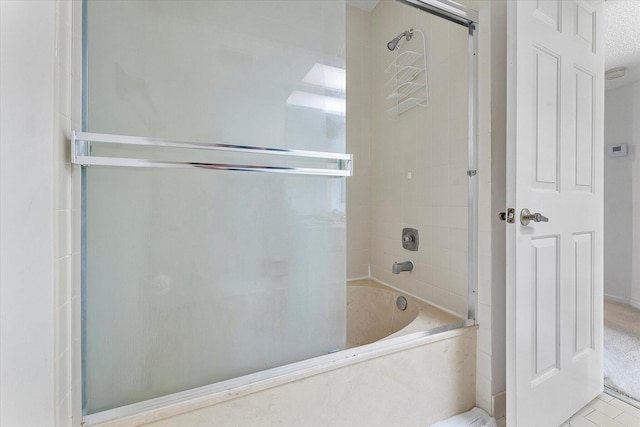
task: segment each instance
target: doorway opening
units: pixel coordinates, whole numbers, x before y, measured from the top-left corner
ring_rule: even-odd
[[[640,144],[640,125],[636,119],[640,111],[640,32],[635,24],[640,12],[640,3],[633,0],[609,0],[605,5],[606,74],[604,139],[605,145],[604,176],[604,378],[605,391],[630,404],[640,408],[640,266],[636,260],[640,254],[640,219],[637,214],[640,208],[640,170],[637,151]]]

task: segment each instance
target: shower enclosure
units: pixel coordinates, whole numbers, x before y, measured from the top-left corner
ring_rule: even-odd
[[[342,349],[345,341],[345,203],[343,178],[335,177],[337,162],[349,162],[345,152],[344,77],[344,6],[339,2],[268,2],[204,1],[197,2],[155,1],[108,2],[88,1],[87,5],[87,44],[86,129],[92,133],[76,137],[84,141],[87,160],[103,166],[88,166],[85,181],[85,407],[88,414],[224,380]],[[153,137],[138,139],[93,133]]]
[[[83,165],[82,242],[82,355],[83,411],[87,416],[345,350],[347,280],[366,276],[416,296],[464,319],[475,319],[476,196],[474,23],[442,8],[450,2],[406,2],[437,13],[432,15],[397,2],[382,1],[377,8],[399,11],[424,36],[425,68],[434,67],[430,103],[442,101],[442,84],[458,90],[447,104],[447,126],[456,127],[455,140],[437,131],[438,111],[422,104],[402,115],[388,113],[395,103],[376,96],[383,88],[384,69],[394,54],[384,46],[402,30],[393,20],[376,28],[369,55],[347,46],[347,27],[355,17],[343,0],[307,1],[208,1],[138,0],[123,2],[84,0],[84,36],[83,129],[73,137],[73,163]],[[414,254],[415,271],[392,275],[392,263],[404,255],[396,225],[420,226],[422,251]],[[370,248],[364,251],[370,270],[362,273],[351,255],[360,243],[347,242],[347,219],[350,225],[367,227]],[[352,128],[374,118],[373,135],[349,133],[361,146],[347,140],[347,114]],[[347,62],[360,71],[368,62],[375,71],[368,79],[347,78]],[[438,64],[443,54],[458,68],[450,82]],[[402,206],[399,220],[381,217],[395,202]],[[394,182],[400,185],[402,200],[389,193]],[[411,42],[404,38],[393,46],[404,50]],[[357,194],[368,181],[367,201]],[[427,113],[435,131],[427,128],[422,115]],[[364,210],[373,212],[370,218],[352,216]],[[392,145],[406,143],[395,156]],[[448,190],[460,198],[442,198]],[[446,233],[446,257],[440,254]],[[367,89],[374,98],[366,106]],[[436,34],[448,34],[446,43]]]

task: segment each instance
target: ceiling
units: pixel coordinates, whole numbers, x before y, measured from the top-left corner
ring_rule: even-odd
[[[606,82],[606,89],[612,89],[635,82],[640,79],[640,0],[608,0],[605,4],[605,46],[606,50],[605,69],[624,66],[628,69],[624,77]]]

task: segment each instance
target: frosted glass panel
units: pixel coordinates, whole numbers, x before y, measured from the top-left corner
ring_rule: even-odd
[[[89,414],[325,354],[345,347],[345,215],[344,178],[334,178],[200,170],[91,167],[85,173],[85,296],[84,390],[85,410]],[[336,152],[345,152],[344,88],[334,83],[344,74],[344,4],[340,1],[88,1],[87,39],[88,47],[87,131],[95,132]],[[306,106],[294,92],[322,102]],[[133,156],[139,149],[121,148]]]

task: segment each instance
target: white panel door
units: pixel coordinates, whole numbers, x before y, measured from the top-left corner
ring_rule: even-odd
[[[507,224],[507,425],[512,426],[558,426],[602,391],[602,343],[603,183],[603,35],[603,1],[561,0],[520,0],[508,2],[508,92],[507,205],[515,208],[515,224]],[[548,218],[548,222],[520,223],[520,213],[526,208]]]

